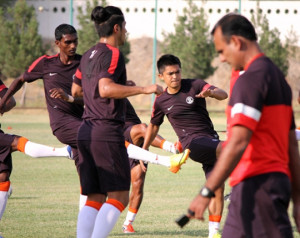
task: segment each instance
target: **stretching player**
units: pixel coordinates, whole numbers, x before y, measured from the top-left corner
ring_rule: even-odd
[[[181,63],[178,57],[171,55],[163,55],[157,62],[159,77],[165,81],[167,88],[162,95],[157,96],[154,104],[151,122],[148,127],[143,148],[147,149],[153,139],[157,134],[160,126],[163,122],[164,117],[166,114],[183,147],[191,150],[190,158],[197,162],[202,163],[206,178],[208,178],[211,171],[221,150],[221,142],[218,135],[214,129],[211,120],[207,111],[205,97],[211,97],[222,101],[228,97],[226,92],[199,79],[181,79]],[[221,236],[218,234],[223,208],[223,198],[224,184],[216,192],[216,196],[209,205],[209,238]]]
[[[55,157],[59,156],[71,158],[71,154],[67,147],[59,148],[55,148],[35,143],[30,141],[26,138],[18,135],[7,134],[0,130],[0,221],[2,217],[5,210],[10,188],[10,180],[9,180],[12,170],[12,158],[11,153],[17,151],[22,152],[32,157],[38,158],[41,157]],[[2,113],[6,112],[12,109],[16,104],[13,97],[3,105]],[[0,97],[1,99],[7,90],[7,89],[0,79]]]

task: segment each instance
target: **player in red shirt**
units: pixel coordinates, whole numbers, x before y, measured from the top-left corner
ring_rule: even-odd
[[[212,31],[215,47],[222,62],[228,62],[234,70],[245,71],[236,81],[233,87],[227,111],[228,125],[228,139],[212,172],[199,194],[190,205],[191,216],[203,220],[203,214],[217,188],[219,188],[230,174],[230,185],[233,186],[228,216],[223,231],[222,237],[293,237],[293,234],[287,211],[291,196],[294,204],[293,213],[298,231],[300,231],[300,161],[298,145],[295,135],[295,126],[292,105],[292,97],[291,90],[282,73],[274,63],[262,53],[257,41],[257,37],[253,26],[248,19],[238,14],[228,14],[219,20]]]

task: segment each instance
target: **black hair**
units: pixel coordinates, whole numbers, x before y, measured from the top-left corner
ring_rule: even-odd
[[[112,6],[102,7],[103,6],[98,6],[93,9],[93,10],[91,14],[91,20],[94,21],[97,33],[98,33],[99,37],[107,37],[113,34],[113,28],[115,24],[118,24],[122,29],[122,23],[125,21],[123,13],[120,8]]]
[[[181,63],[179,58],[171,54],[164,54],[166,55],[162,55],[157,62],[157,68],[159,73],[162,74],[164,71],[166,66],[177,65],[181,68]]]
[[[56,26],[55,33],[55,39],[57,40],[61,40],[63,36],[63,35],[70,34],[76,34],[77,32],[75,28],[71,25],[67,24],[62,24],[57,27]]]
[[[216,28],[220,27],[222,31],[222,33],[226,40],[229,41],[231,36],[234,35],[241,36],[251,41],[255,41],[257,40],[257,36],[254,28],[251,22],[245,17],[239,14],[233,13],[229,13],[221,18],[216,24],[213,29],[211,33],[213,35],[214,35]]]

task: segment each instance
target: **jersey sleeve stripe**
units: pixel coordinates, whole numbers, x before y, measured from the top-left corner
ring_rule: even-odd
[[[42,59],[46,57],[46,55],[44,55],[40,57],[33,62],[30,66],[28,70],[28,72],[31,72],[34,68]]]
[[[0,86],[0,92],[7,87],[3,84],[1,85]]]
[[[108,70],[108,73],[113,74],[115,71],[117,67],[118,62],[120,53],[118,49],[109,45],[106,46],[112,51],[112,55],[111,62],[110,66]]]
[[[242,103],[237,103],[232,107],[231,114],[231,118],[234,118],[236,114],[242,114],[258,122],[261,116],[261,112],[258,110],[252,107],[246,105]]]
[[[75,75],[77,78],[81,80],[82,78],[82,74],[80,70],[78,69],[77,68]]]

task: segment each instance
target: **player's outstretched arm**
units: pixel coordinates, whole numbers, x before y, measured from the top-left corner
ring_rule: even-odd
[[[297,228],[298,232],[300,232],[300,172],[299,174],[300,168],[300,159],[299,154],[298,143],[296,139],[294,130],[291,130],[289,134],[289,155],[290,161],[289,166],[291,173],[292,192],[293,208],[293,214]]]
[[[83,101],[82,97],[74,97],[65,92],[63,89],[59,88],[54,88],[49,90],[50,96],[50,97],[58,99],[62,99],[63,100],[71,103],[75,103],[83,105]]]
[[[12,83],[5,94],[1,99],[0,104],[0,113],[2,114],[8,111],[15,106],[15,102],[13,98],[12,97],[23,85],[24,84],[24,80],[23,77],[20,76],[12,82]]]
[[[223,100],[227,98],[228,96],[228,95],[224,90],[217,88],[212,89],[208,88],[208,89],[201,91],[198,95],[197,93],[196,97],[201,98],[210,97],[214,98],[218,100]]]

